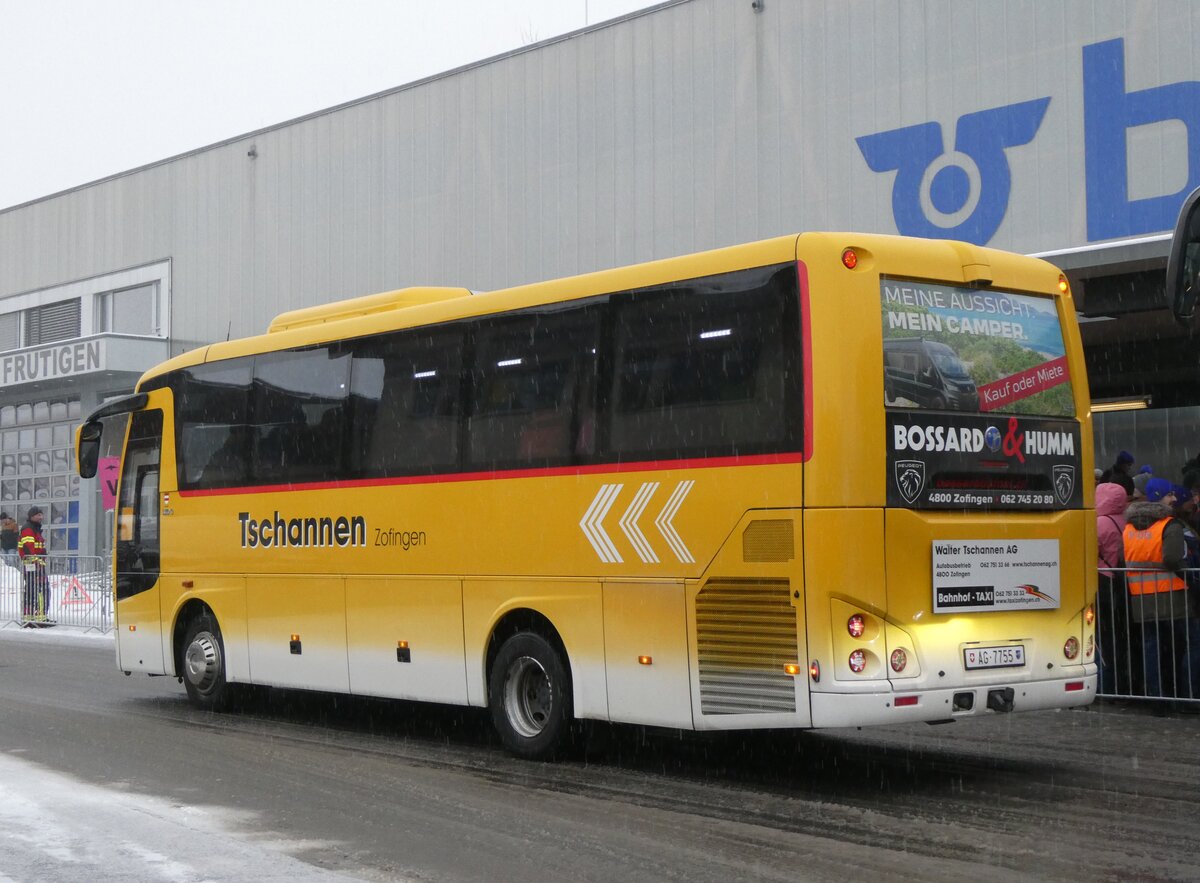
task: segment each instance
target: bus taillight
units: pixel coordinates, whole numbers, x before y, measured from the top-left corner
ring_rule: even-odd
[[[898,648],[892,652],[890,659],[890,666],[894,672],[899,673],[903,671],[907,664],[907,655],[904,649]]]
[[[857,673],[862,673],[866,667],[866,656],[863,650],[855,650],[849,654],[848,664],[852,672]]]
[[[850,635],[855,638],[861,637],[865,631],[865,619],[863,615],[856,613],[849,618],[847,622],[847,628]]]
[[[1063,649],[1064,655],[1067,659],[1072,660],[1078,656],[1080,646],[1077,638],[1073,636],[1068,638],[1064,644]]]
[[[848,269],[854,270],[858,263],[858,254],[851,248],[847,248],[843,250],[841,257],[843,265]]]
[[[1084,614],[1085,622],[1088,626],[1092,625],[1095,620],[1095,611],[1093,606],[1089,605],[1085,610]]]

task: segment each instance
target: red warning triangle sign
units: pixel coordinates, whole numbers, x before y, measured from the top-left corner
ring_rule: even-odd
[[[61,604],[85,604],[89,605],[93,603],[91,597],[84,588],[77,577],[72,577],[62,599]]]

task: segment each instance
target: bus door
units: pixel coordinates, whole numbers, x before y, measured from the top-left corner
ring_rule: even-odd
[[[115,559],[115,598],[118,665],[122,671],[165,672],[160,607],[160,470],[163,423],[163,402],[155,402],[152,392],[149,408],[131,413],[118,490]]]

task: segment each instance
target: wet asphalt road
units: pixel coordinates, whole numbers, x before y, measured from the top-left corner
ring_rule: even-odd
[[[619,727],[597,727],[589,754],[558,764],[533,764],[512,759],[496,745],[483,712],[272,691],[254,697],[237,713],[214,715],[193,710],[175,679],[121,676],[115,669],[111,642],[0,631],[0,749],[98,785],[162,797],[180,804],[233,807],[249,834],[318,867],[365,879],[474,880],[1014,880],[1200,880],[1200,715],[1154,715],[1143,709],[1105,705],[1069,712],[1019,714],[934,727],[923,725],[856,731],[750,733],[710,737]]]

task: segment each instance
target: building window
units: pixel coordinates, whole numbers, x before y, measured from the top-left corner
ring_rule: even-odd
[[[166,294],[170,289],[169,262],[162,262],[68,283],[44,289],[0,297],[0,352],[34,347],[101,334],[117,334],[141,337],[162,338],[169,333],[170,309]]]
[[[81,409],[79,399],[41,401],[0,409],[0,424],[9,426],[17,422],[34,424],[25,429],[0,431],[0,506],[22,521],[29,506],[38,505],[45,514],[45,530],[51,554],[79,551],[80,483],[74,468],[72,441],[75,427],[80,418]]]
[[[14,312],[0,315],[0,352],[20,348],[20,312]]]
[[[80,298],[73,299],[31,308],[25,311],[24,346],[29,347],[80,337]]]
[[[158,284],[154,282],[146,284],[99,294],[96,298],[96,331],[101,332],[151,336],[158,334]]]

